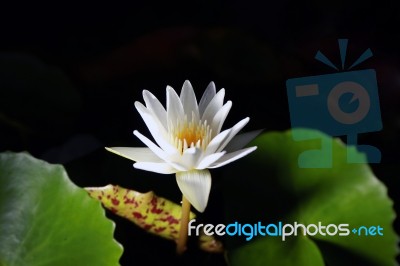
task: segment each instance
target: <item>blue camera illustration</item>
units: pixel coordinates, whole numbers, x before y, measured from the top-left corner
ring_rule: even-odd
[[[313,128],[324,132],[332,136],[347,136],[347,145],[353,145],[361,152],[365,153],[369,163],[379,163],[381,159],[381,154],[378,148],[368,145],[357,145],[357,138],[358,134],[363,133],[380,131],[382,127],[376,72],[372,68],[367,70],[347,71],[330,74],[289,79],[286,83],[290,114],[291,124],[292,128]],[[311,156],[311,153],[317,151],[307,151],[300,154],[298,162],[300,168],[328,168],[332,166],[332,162],[323,164],[320,162],[314,162],[307,160],[307,156]],[[332,158],[332,143],[322,143],[320,152],[322,152],[321,156],[327,156]],[[340,39],[339,44],[342,60],[342,68],[344,69],[345,54],[347,46],[347,39]],[[338,70],[322,53],[317,51],[316,59]],[[369,48],[349,69],[373,55]],[[348,153],[347,162],[354,163],[362,162],[364,158],[356,157],[352,157]],[[293,139],[297,141],[306,140],[303,134],[296,134],[294,130]]]

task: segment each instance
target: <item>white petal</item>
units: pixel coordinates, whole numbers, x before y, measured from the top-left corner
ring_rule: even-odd
[[[188,168],[183,166],[180,162],[178,163],[172,161],[167,163],[177,170],[176,172],[181,171],[186,171],[190,170]]]
[[[161,133],[165,134],[167,132],[160,121],[159,120],[152,112],[141,103],[137,101],[134,104],[137,110],[146,124],[146,125],[149,129],[149,130],[159,134]]]
[[[182,90],[180,95],[180,99],[183,107],[184,112],[187,116],[188,121],[192,121],[192,114],[194,114],[195,118],[194,116],[196,123],[199,119],[199,113],[198,106],[195,94],[191,84],[188,80],[186,80],[183,85]]]
[[[181,163],[177,163],[171,161],[167,162],[167,163],[177,170],[176,172],[181,171],[187,171],[187,168],[182,165]]]
[[[196,168],[197,169],[203,169],[207,168],[212,164],[221,158],[226,152],[224,151],[225,152],[214,153],[203,158]]]
[[[234,125],[231,129],[231,131],[227,137],[222,144],[218,147],[217,152],[222,151],[230,142],[243,127],[248,123],[250,119],[248,117],[243,119]],[[234,149],[237,150],[239,149]]]
[[[230,134],[231,130],[232,129],[228,129],[223,131],[213,138],[209,144],[208,145],[205,151],[205,156],[215,153],[215,152],[220,146],[228,136]]]
[[[177,170],[167,163],[163,163],[143,162],[138,162],[134,164],[134,166],[135,168],[144,170],[157,173],[164,174],[170,174],[175,173],[178,171]]]
[[[256,130],[248,132],[243,133],[235,136],[224,149],[225,151],[230,152],[241,149],[246,146],[249,142],[256,138],[263,130],[264,129],[259,129],[261,130]]]
[[[168,122],[172,122],[175,125],[176,122],[182,121],[184,117],[184,113],[182,104],[179,97],[173,88],[169,86],[167,86],[167,118]]]
[[[210,166],[208,167],[211,168],[217,168],[225,165],[241,158],[247,155],[257,149],[257,147],[250,147],[244,149],[229,153],[228,153],[225,155],[219,160]]]
[[[210,82],[205,91],[199,103],[199,113],[201,117],[209,104],[216,94],[216,88],[214,82]]]
[[[164,107],[154,95],[150,92],[144,89],[143,93],[143,97],[146,104],[146,106],[153,114],[153,115],[157,117],[159,121],[163,126],[166,131],[167,129],[167,115],[166,111]]]
[[[211,187],[211,175],[208,169],[203,170],[194,170],[182,172],[176,172],[176,179],[179,187],[182,193],[188,200],[194,208],[200,212],[204,211],[207,205],[210,191]]]
[[[217,135],[221,130],[223,124],[232,106],[232,102],[230,101],[228,101],[216,114],[213,119],[211,125],[213,136]]]
[[[137,162],[141,161],[142,162],[161,162],[164,161],[160,158],[153,152],[148,148],[142,147],[114,147],[110,148],[106,147],[105,149],[111,152],[126,158]]]
[[[176,148],[167,141],[168,135],[167,137],[167,133],[165,129],[159,121],[158,123],[158,119],[153,116],[150,112],[143,104],[139,102],[135,102],[135,106],[138,111],[142,117],[145,123],[154,139],[157,143],[163,150],[169,154],[172,154],[177,152]]]
[[[214,117],[218,111],[222,108],[225,94],[225,90],[223,89],[221,89],[214,97],[210,102],[206,108],[202,116],[201,120],[210,123],[212,122]]]
[[[199,159],[201,156],[203,152],[202,149],[196,147],[192,147],[185,150],[179,159],[179,164],[181,164],[184,168],[185,166],[185,170],[190,170],[195,168],[198,163]]]
[[[168,157],[166,153],[159,147],[156,145],[150,140],[139,132],[139,131],[136,130],[133,132],[135,136],[136,136],[147,146],[159,157],[164,160],[167,161]]]
[[[178,161],[179,163],[174,162],[174,159],[179,158],[180,158],[181,155],[177,152],[174,154],[166,154],[161,148],[156,145],[150,140],[139,132],[139,131],[136,130],[132,133],[136,136],[146,145],[151,149],[151,151],[172,167],[177,170],[182,171],[186,170],[186,168],[182,166],[179,159],[175,161]]]

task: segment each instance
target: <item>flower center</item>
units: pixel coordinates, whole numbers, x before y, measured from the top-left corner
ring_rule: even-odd
[[[191,147],[195,147],[205,149],[209,143],[211,139],[211,129],[207,122],[208,121],[194,121],[194,119],[189,123],[186,118],[182,123],[178,121],[176,125],[172,127],[171,134],[171,140],[174,146],[182,153],[186,149]]]

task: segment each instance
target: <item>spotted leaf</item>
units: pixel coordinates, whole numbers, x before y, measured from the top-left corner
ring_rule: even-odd
[[[103,187],[96,187],[86,188],[90,196],[100,201],[104,207],[108,209],[114,213],[131,221],[140,227],[149,232],[171,240],[176,240],[179,234],[181,211],[181,206],[161,197],[159,197],[152,192],[142,193],[117,186],[112,185],[108,185]],[[195,218],[195,213],[190,213],[190,219]]]

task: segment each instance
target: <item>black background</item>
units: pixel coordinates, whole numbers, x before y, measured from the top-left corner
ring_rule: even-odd
[[[132,2],[128,3],[112,3],[75,4],[60,2],[42,6],[21,4],[2,8],[0,40],[0,150],[25,151],[51,162],[64,163],[72,179],[78,186],[99,186],[111,183],[144,191],[151,190],[178,202],[180,195],[174,179],[167,176],[159,177],[133,169],[129,161],[106,152],[103,146],[143,146],[132,134],[133,129],[147,132],[133,105],[135,101],[142,101],[142,89],[148,89],[165,103],[165,88],[168,84],[179,91],[184,81],[190,79],[198,98],[210,81],[215,81],[217,89],[226,88],[226,99],[233,100],[233,107],[226,122],[226,128],[247,115],[252,119],[245,129],[285,130],[290,128],[290,123],[285,83],[288,78],[331,73],[336,71],[315,60],[315,51],[320,50],[336,64],[340,62],[337,38],[349,38],[347,63],[351,63],[369,47],[375,55],[356,69],[375,68],[377,75],[383,125],[383,131],[359,135],[360,143],[376,145],[382,152],[382,163],[371,165],[379,179],[387,185],[389,194],[398,210],[399,164],[400,108],[400,80],[399,45],[400,8],[392,1],[349,3],[345,1],[275,2],[213,1],[183,2],[174,6],[168,2]],[[126,248],[120,264],[130,265],[145,258],[153,265],[176,263],[195,265],[224,265],[222,255],[207,254],[197,250],[195,243],[183,257],[176,257],[174,243],[146,234],[130,223],[106,213],[117,222],[116,237]],[[220,221],[220,197],[211,192],[210,206],[204,214],[210,221]],[[397,219],[394,228],[400,228]]]

